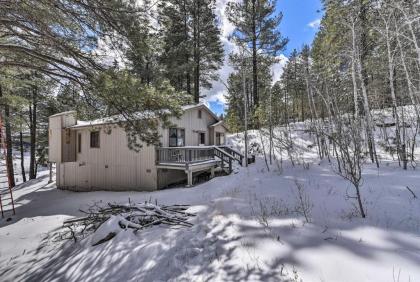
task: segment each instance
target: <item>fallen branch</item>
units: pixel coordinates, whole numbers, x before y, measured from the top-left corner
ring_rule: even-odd
[[[160,224],[172,226],[187,227],[194,226],[187,220],[196,215],[186,211],[190,206],[184,205],[160,206],[156,204],[152,204],[151,201],[140,204],[134,204],[130,202],[126,205],[109,203],[105,206],[100,206],[96,203],[86,211],[80,210],[85,216],[64,221],[63,226],[65,231],[59,234],[61,239],[72,239],[76,241],[94,233],[100,228],[112,228],[111,231],[106,230],[106,235],[100,235],[103,237],[92,244],[95,246],[111,240],[120,231],[130,228],[136,231]],[[108,220],[107,227],[102,227]],[[114,219],[109,221],[111,217]]]
[[[410,193],[411,191],[412,196],[413,194],[413,199],[417,199],[417,197],[415,193],[407,186],[405,187],[407,188]]]

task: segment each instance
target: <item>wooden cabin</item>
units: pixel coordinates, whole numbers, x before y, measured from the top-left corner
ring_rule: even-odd
[[[232,163],[236,161],[242,164],[243,155],[224,145],[227,128],[209,108],[202,104],[183,107],[184,113],[179,119],[175,117],[171,118],[172,128],[160,128],[161,146],[157,147],[144,145],[138,153],[129,149],[126,133],[123,128],[110,118],[88,121],[77,121],[75,111],[64,112],[49,117],[49,162],[56,162],[56,180],[58,188],[79,191],[108,190],[116,191],[129,190],[150,191],[164,188],[175,183],[186,181],[188,186],[193,185],[195,178],[204,172],[213,177],[215,169],[225,169],[229,174],[232,170]]]

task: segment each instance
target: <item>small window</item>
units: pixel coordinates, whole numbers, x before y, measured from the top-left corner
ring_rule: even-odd
[[[93,148],[99,148],[100,146],[100,132],[98,131],[94,131],[90,133],[90,147]]]
[[[205,144],[205,134],[206,133],[203,132],[199,133],[199,144]]]
[[[200,110],[198,110],[198,118],[201,119],[202,117],[202,111]]]
[[[77,140],[78,144],[77,142],[78,146],[78,153],[81,153],[81,147],[82,149],[81,142],[82,138],[81,133],[78,133],[78,142]]]
[[[67,128],[65,131],[65,142],[66,144],[70,144],[71,138],[71,134],[70,129]]]

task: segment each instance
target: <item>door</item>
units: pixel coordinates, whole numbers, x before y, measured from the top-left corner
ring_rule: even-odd
[[[224,133],[218,132],[216,132],[216,145],[221,146],[219,145],[224,145],[225,141]]]

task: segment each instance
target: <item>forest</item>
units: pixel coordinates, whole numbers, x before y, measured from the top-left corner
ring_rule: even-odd
[[[156,126],[151,119],[141,123],[132,116],[135,112],[147,110],[157,113],[160,118],[166,119],[169,114],[180,115],[180,105],[199,102],[205,98],[201,93],[218,79],[218,71],[224,63],[225,56],[233,70],[226,83],[227,110],[224,119],[233,133],[249,129],[261,129],[270,136],[270,156],[273,149],[273,128],[296,121],[311,120],[311,129],[315,135],[320,158],[333,157],[345,164],[342,154],[344,148],[358,148],[356,155],[368,152],[370,160],[380,166],[376,151],[375,122],[370,111],[392,108],[396,124],[394,146],[384,139],[390,151],[395,154],[404,169],[416,162],[414,155],[419,117],[418,100],[420,88],[419,4],[415,1],[358,0],[353,1],[323,0],[324,13],[319,30],[311,46],[307,45],[291,53],[279,81],[273,81],[272,65],[277,62],[288,41],[278,29],[283,15],[275,10],[275,1],[249,1],[228,3],[225,12],[229,21],[235,28],[229,38],[236,47],[230,54],[225,54],[221,41],[219,20],[215,15],[215,0],[195,1],[183,0],[145,1],[139,5],[134,1],[73,1],[2,1],[0,35],[1,76],[0,85],[7,149],[9,175],[14,175],[12,163],[13,148],[24,154],[23,135],[29,135],[30,171],[25,171],[22,156],[21,163],[23,179],[35,179],[38,165],[45,165],[47,161],[48,131],[47,116],[61,111],[76,110],[81,120],[119,113],[131,121],[125,125],[132,150],[140,150],[143,142],[148,145],[157,143]],[[403,106],[411,105],[417,117],[413,122]],[[415,122],[415,133],[408,133],[406,123]],[[329,145],[334,147],[335,156],[330,156]],[[161,109],[170,109],[168,114],[162,113]],[[351,141],[342,137],[352,135]]]
[[[17,196],[17,218],[0,224],[0,246],[11,233],[27,240],[15,250],[9,247],[0,274],[26,281],[57,281],[64,272],[68,281],[93,280],[98,277],[107,280],[179,281],[302,281],[300,274],[308,281],[342,281],[341,271],[346,271],[346,281],[403,281],[400,272],[410,281],[418,272],[419,193],[417,165],[420,153],[420,2],[416,0],[320,0],[319,23],[313,41],[288,51],[291,39],[282,31],[282,0],[0,0],[0,125],[1,155],[10,188]],[[137,153],[147,146],[160,146],[159,126],[170,127],[170,118],[183,116],[183,106],[202,103],[209,106],[211,92],[217,83],[223,85],[223,112],[217,117],[229,130],[226,144],[244,155],[245,163],[229,169],[232,173],[188,189],[184,187],[151,192],[105,192],[73,193],[62,191],[46,180],[46,170],[54,165],[48,160],[49,116],[68,111],[77,111],[77,121],[122,116],[125,122],[117,122],[124,129],[129,149]],[[77,246],[59,252],[55,248],[62,241],[61,224]],[[96,230],[114,235],[106,240],[94,242]],[[128,261],[124,263],[118,247],[123,240]],[[115,270],[103,269],[97,258],[108,266],[108,259],[115,263]],[[79,263],[90,267],[85,271],[69,269]],[[27,241],[35,242],[30,247],[38,250],[25,254]],[[247,161],[251,155],[257,159],[254,167]],[[170,228],[177,224],[190,229],[174,230]],[[36,229],[29,237],[19,231]],[[284,58],[288,56],[281,71],[276,68]],[[55,264],[45,264],[52,252]],[[225,80],[221,71],[227,67],[230,71]],[[145,263],[137,271],[137,257]],[[333,263],[338,257],[344,261],[339,267]],[[86,224],[79,236],[78,224]],[[85,229],[95,230],[85,238]],[[163,222],[167,229],[154,226]],[[139,120],[138,112],[147,113]]]

